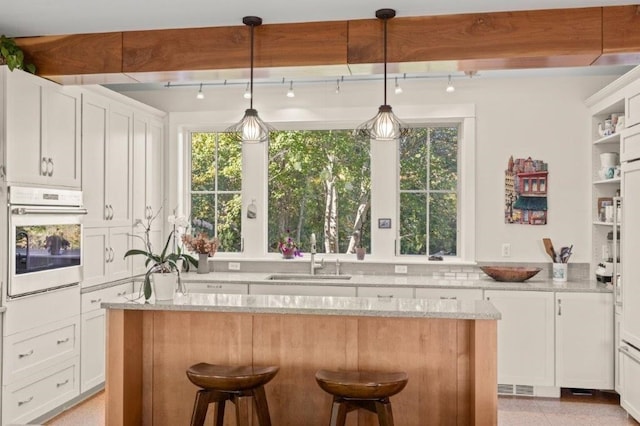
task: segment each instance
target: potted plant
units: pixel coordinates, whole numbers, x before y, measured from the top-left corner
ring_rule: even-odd
[[[182,241],[187,249],[198,254],[199,255],[197,272],[201,274],[207,273],[209,272],[208,261],[208,257],[212,256],[216,253],[219,246],[219,242],[217,238],[209,238],[205,232],[200,232],[196,237],[189,234],[184,234],[182,237]]]
[[[140,220],[135,225],[144,227],[144,236],[138,235],[133,236],[142,239],[145,249],[131,249],[126,252],[124,257],[135,255],[140,255],[146,257],[145,266],[147,266],[147,271],[144,276],[143,289],[145,300],[150,299],[152,292],[152,276],[154,287],[153,291],[156,293],[156,300],[165,300],[172,299],[176,284],[176,277],[173,273],[177,274],[177,279],[178,287],[182,289],[180,278],[180,268],[179,263],[182,262],[182,266],[187,272],[191,265],[198,267],[198,261],[192,256],[182,252],[181,247],[175,247],[172,251],[169,248],[177,232],[175,228],[171,231],[163,248],[160,253],[154,253],[150,238],[151,224],[160,212],[148,220],[145,226]]]
[[[0,35],[0,65],[7,65],[10,70],[19,69],[35,74],[36,68],[34,64],[26,64],[24,61],[24,53],[17,45],[13,39],[9,38],[4,35]]]
[[[287,229],[285,235],[282,235],[276,243],[278,249],[282,255],[284,259],[292,259],[297,256],[302,257],[302,253],[299,249],[297,244],[294,239],[290,235],[290,231]]]

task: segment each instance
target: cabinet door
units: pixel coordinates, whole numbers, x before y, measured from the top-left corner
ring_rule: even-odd
[[[554,294],[549,292],[519,291],[508,291],[486,290],[485,295],[486,299],[491,301],[501,313],[502,317],[498,324],[498,384],[504,384],[542,386],[553,386],[555,373],[554,364]]]
[[[147,170],[151,167],[147,160],[147,141],[148,125],[145,119],[135,115],[133,125],[133,158],[132,171],[133,193],[133,219],[135,224],[139,220],[146,225],[150,215],[149,206],[146,200]]]
[[[614,389],[614,374],[613,355],[614,341],[613,337],[614,327],[613,322],[614,316],[612,294],[584,293],[556,293],[556,387],[571,387],[595,389]]]
[[[82,144],[83,148],[82,163],[82,178],[83,200],[88,213],[84,221],[85,227],[105,226],[106,222],[105,175],[105,152],[107,144],[107,133],[108,105],[104,100],[83,95],[82,126]]]
[[[80,367],[81,377],[80,392],[85,392],[96,386],[102,384],[105,380],[105,352],[106,348],[105,337],[105,309],[99,309],[83,314],[82,313],[81,330],[81,348]]]
[[[47,160],[47,173],[49,177],[48,183],[63,186],[79,188],[81,183],[81,156],[79,127],[80,111],[80,95],[71,88],[51,87],[44,91],[43,110],[43,143],[47,150],[42,154]]]
[[[416,288],[416,298],[446,299],[463,300],[482,300],[483,296],[483,291],[480,289],[465,289],[443,288]]]
[[[109,219],[110,226],[123,226],[131,224],[131,180],[130,176],[132,156],[132,112],[119,109],[111,105],[109,112],[108,129],[108,143],[106,149],[105,167],[106,171],[106,194],[107,208],[110,212]]]
[[[621,347],[621,384],[620,405],[635,419],[640,421],[640,351],[628,346],[624,344]]]
[[[294,295],[317,296],[345,296],[356,297],[356,288],[349,286],[314,285],[305,285],[301,284],[287,285],[251,284],[250,284],[249,291],[250,294],[266,295]]]
[[[162,170],[162,166],[164,142],[164,127],[162,122],[157,120],[151,120],[148,127],[146,157],[147,168],[146,173],[146,202],[150,210],[154,214],[160,209],[163,203],[163,196],[164,192],[163,187]],[[154,226],[161,227],[162,225],[159,220]]]
[[[640,219],[640,168],[640,160],[635,162],[622,164],[622,220],[621,251],[622,283],[620,287],[622,294],[622,327],[621,338],[635,346],[640,348],[640,297],[640,262],[638,262],[638,256],[640,252]]]
[[[188,293],[222,294],[248,294],[248,284],[232,283],[188,283],[184,282]]]
[[[626,123],[625,125],[627,128],[635,125],[640,124],[640,93],[636,93],[626,97]]]
[[[124,255],[131,245],[131,227],[117,227],[109,229],[109,239],[110,255],[108,267],[109,273],[109,281],[113,281],[131,277],[131,258],[124,258]]]
[[[6,170],[7,182],[14,183],[24,183],[41,184],[46,183],[47,178],[46,173],[47,161],[42,152],[41,138],[42,122],[41,104],[42,100],[42,86],[38,78],[19,70],[11,72],[6,72],[6,98],[5,102],[6,114],[6,128],[7,162]]]
[[[107,261],[110,256],[108,236],[108,228],[84,228],[83,239],[83,280],[81,284],[82,287],[88,287],[106,282],[108,277]]]
[[[357,292],[358,297],[368,297],[391,298],[414,298],[414,292],[413,288],[405,287],[358,287]]]

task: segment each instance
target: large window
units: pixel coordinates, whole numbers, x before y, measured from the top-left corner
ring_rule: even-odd
[[[309,240],[312,233],[316,233],[318,253],[354,253],[358,244],[368,250],[370,246],[370,164],[369,141],[355,140],[350,130],[323,130],[319,131],[277,131],[270,134],[269,150],[268,221],[268,251],[278,251],[275,242],[286,232],[299,243],[302,251],[308,252],[310,248]]]
[[[448,256],[456,256],[458,252],[458,173],[458,142],[459,126],[446,125],[417,129],[413,135],[400,142],[400,254]]]
[[[242,177],[241,146],[234,139],[223,133],[195,132],[190,134],[191,184],[190,183],[191,222],[194,231],[207,233],[210,237],[216,235],[220,242],[219,252],[241,252],[241,191]]]

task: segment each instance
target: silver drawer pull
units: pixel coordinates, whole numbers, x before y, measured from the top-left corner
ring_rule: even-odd
[[[117,292],[117,297],[123,296],[127,294],[126,290],[118,293]]]
[[[58,345],[63,344],[69,342],[70,338],[68,337],[66,338],[61,340],[57,340],[57,343]]]
[[[217,285],[207,284],[207,288],[211,288],[220,289],[222,288],[222,285]]]
[[[18,354],[18,358],[21,359],[30,356],[34,353],[34,351],[33,349],[26,353],[24,353]]]
[[[21,406],[28,403],[32,401],[34,397],[32,396],[25,400],[19,401],[18,402],[18,406]]]
[[[637,363],[639,363],[640,365],[640,358],[639,358],[631,352],[627,346],[622,346],[619,348],[619,352],[624,354]]]
[[[92,304],[101,302],[101,298],[97,298],[99,299],[91,299],[90,303],[92,303]]]
[[[381,295],[379,294],[378,293],[377,298],[392,298],[395,296],[391,295]]]
[[[440,296],[440,299],[443,300],[457,300],[457,297],[455,296],[449,296],[451,297],[444,296]]]
[[[69,383],[69,379],[66,379],[65,381],[58,383],[56,383],[56,387],[58,388],[63,386]]]

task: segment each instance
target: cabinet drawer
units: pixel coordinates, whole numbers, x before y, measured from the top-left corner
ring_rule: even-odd
[[[133,290],[133,283],[126,283],[90,292],[84,293],[81,296],[81,313],[84,313],[99,309],[102,302],[117,300],[125,301],[125,296],[131,294]]]
[[[79,317],[75,316],[65,320],[39,327],[35,329],[5,337],[3,364],[4,365],[3,384],[9,384],[28,375],[35,371],[73,356],[79,355],[78,328]]]
[[[635,127],[629,128],[624,130],[621,136],[621,147],[620,160],[622,162],[638,158],[640,158],[640,125]]]
[[[357,293],[359,297],[382,297],[386,298],[390,297],[397,298],[414,298],[414,292],[413,288],[401,287],[358,287]]]
[[[184,283],[186,287],[188,293],[210,293],[233,294],[248,294],[248,285],[246,284],[215,283]]]
[[[351,286],[316,285],[280,285],[258,284],[250,284],[250,294],[265,295],[293,295],[316,296],[345,296],[352,297],[356,296],[356,288]]]
[[[416,288],[415,293],[416,293],[415,298],[439,299],[470,300],[482,300],[483,296],[483,291],[480,289],[464,289],[442,288]]]
[[[3,424],[25,424],[61,405],[79,395],[79,371],[78,358],[76,357],[48,368],[8,386],[3,386],[2,399],[2,408]]]

